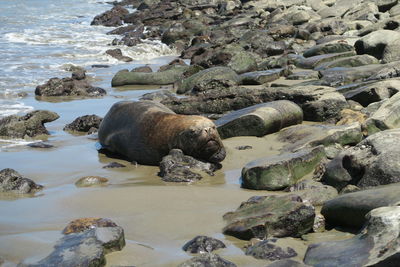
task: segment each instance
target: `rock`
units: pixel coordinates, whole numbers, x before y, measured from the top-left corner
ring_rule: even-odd
[[[366,122],[368,133],[370,135],[378,131],[382,131],[384,130],[397,128],[399,127],[400,105],[399,98],[400,100],[400,94],[396,92],[396,94],[383,103],[370,117]]]
[[[256,136],[260,137],[272,133],[276,132],[283,128],[292,125],[302,123],[303,113],[301,108],[292,102],[284,100],[283,100],[260,104],[231,112],[217,120],[215,123],[221,138],[227,138],[237,136]]]
[[[341,112],[340,116],[340,120],[335,124],[339,126],[344,125],[350,125],[359,123],[361,125],[362,129],[362,130],[364,130],[365,126],[367,115],[361,112],[352,110],[350,109],[343,109]],[[363,132],[364,135],[364,131]]]
[[[158,71],[158,72],[167,70],[172,68],[176,66],[188,66],[185,62],[185,61],[179,58],[177,59],[175,59],[168,63],[168,64],[161,66],[160,67]]]
[[[271,69],[273,70],[259,71],[244,73],[240,75],[241,83],[244,85],[259,85],[279,79],[281,75],[284,71],[284,69]]]
[[[391,206],[397,206],[400,200],[400,197],[398,193],[400,188],[400,183],[391,184],[377,187],[370,189],[343,194],[333,199],[326,202],[323,206],[321,212],[330,226],[339,226],[360,229],[366,221],[365,215],[372,210],[380,207]]]
[[[136,72],[149,73],[153,72],[150,66],[146,65],[147,66],[143,66],[132,69],[131,72]]]
[[[399,153],[397,146],[392,146],[400,140],[400,129],[394,129],[376,133],[370,136],[359,143],[357,145],[346,150],[341,153],[326,166],[326,171],[322,181],[340,190],[348,184],[352,184],[362,188],[366,188],[381,185],[400,182],[400,169],[397,157]]]
[[[397,50],[396,45],[400,39],[400,33],[396,31],[388,30],[377,30],[363,37],[354,44],[357,54],[368,54],[373,56],[378,59],[382,59],[383,63],[387,63],[395,61],[400,60],[400,55]]]
[[[276,261],[273,263],[268,265],[267,267],[305,267],[310,266],[290,259],[285,259],[283,260]]]
[[[37,142],[31,143],[27,145],[28,147],[37,148],[42,148],[46,149],[54,147],[54,145],[44,142],[40,141],[41,142]]]
[[[245,252],[246,255],[252,256],[257,259],[261,259],[273,261],[290,258],[297,256],[298,254],[293,248],[289,247],[282,246],[276,243],[277,239],[267,239],[261,241],[254,245],[247,248]]]
[[[123,18],[130,13],[129,12],[128,10],[121,6],[115,6],[110,10],[103,13],[95,17],[91,23],[91,25],[101,25],[110,27],[121,26],[123,23]]]
[[[190,156],[184,155],[180,149],[172,149],[168,155],[164,157],[160,163],[160,170],[159,175],[163,181],[168,182],[191,182],[196,181],[202,179],[204,174],[212,176],[215,174],[213,172],[217,169],[217,165],[210,163],[201,161],[194,158]]]
[[[117,227],[117,224],[111,220],[106,218],[82,218],[71,221],[63,230],[62,233],[65,235],[76,233],[79,233],[93,228],[104,227]]]
[[[351,21],[362,20],[369,20],[373,22],[377,22],[377,18],[374,16],[379,16],[379,12],[378,8],[376,4],[372,2],[365,2],[367,3],[362,3],[349,10],[346,14],[342,17]]]
[[[52,253],[45,258],[34,264],[26,265],[30,267],[41,266],[104,266],[106,263],[105,254],[115,251],[121,250],[125,245],[124,232],[122,228],[118,226],[97,227],[93,225],[94,227],[83,231],[83,232],[72,233],[64,235],[56,244]]]
[[[398,3],[398,0],[374,0],[375,3],[378,7],[380,12],[385,12],[389,10],[393,7]]]
[[[102,118],[98,116],[93,114],[94,115],[87,115],[81,116],[77,118],[71,123],[66,125],[63,130],[66,131],[75,131],[82,132],[97,131],[99,128]]]
[[[18,194],[23,194],[34,193],[40,190],[44,187],[41,185],[39,185],[30,179],[22,177],[18,172],[12,169],[8,168],[7,168],[0,171],[0,192],[8,192]]]
[[[177,93],[182,94],[191,91],[194,87],[206,82],[210,81],[229,80],[235,83],[239,83],[240,79],[238,75],[232,69],[225,67],[215,67],[200,71],[193,75],[181,81],[178,85]]]
[[[121,49],[117,48],[119,49],[110,49],[106,51],[106,55],[107,54],[116,59],[125,62],[129,62],[133,60],[132,58],[125,56],[123,56]]]
[[[243,146],[239,146],[235,147],[235,149],[240,150],[246,150],[254,148],[253,147],[249,145],[245,145]]]
[[[334,53],[333,53],[318,55],[302,59],[300,59],[296,62],[296,66],[301,68],[308,69],[312,69],[316,68],[320,65],[328,63],[339,59],[351,57],[355,56],[357,54],[353,51],[348,51],[350,52]]]
[[[102,186],[107,184],[108,183],[108,179],[103,177],[95,176],[86,176],[79,179],[79,180],[75,182],[75,185],[78,187],[85,187],[98,186]]]
[[[88,81],[80,76],[72,75],[72,78],[52,78],[42,85],[37,86],[35,90],[35,95],[38,96],[50,97],[55,96],[72,96],[95,97],[102,96],[106,94],[105,90],[101,88],[91,86]]]
[[[110,168],[121,168],[126,167],[126,166],[117,162],[112,162],[102,167],[105,169]]]
[[[289,80],[300,80],[315,79],[319,79],[319,74],[317,71],[307,70],[309,71],[304,71],[296,72],[291,74],[286,77]]]
[[[357,124],[339,126],[329,125],[321,125],[317,124],[311,125],[297,125],[285,128],[279,132],[278,141],[286,143],[283,148],[284,151],[295,151],[302,148],[313,147],[320,145],[331,146],[335,144],[346,145],[354,145],[360,142],[363,136],[362,134],[360,125],[356,123]]]
[[[369,55],[363,54],[365,55],[359,55],[341,58],[335,59],[331,61],[319,64],[320,65],[315,66],[315,70],[319,70],[318,71],[327,69],[332,68],[342,67],[346,67],[348,68],[361,66],[374,64],[378,64],[380,62],[374,57]]]
[[[196,267],[200,266],[231,267],[235,267],[237,266],[233,263],[228,261],[220,257],[219,255],[210,253],[204,253],[197,256],[178,265],[178,267]]]
[[[303,261],[307,264],[314,266],[398,266],[400,249],[398,245],[399,241],[398,238],[400,230],[399,222],[400,220],[400,207],[382,207],[373,210],[367,214],[367,222],[362,231],[357,235],[349,239],[337,241],[324,242],[310,245]]]
[[[292,185],[307,174],[312,172],[316,166],[325,156],[325,154],[323,146],[319,146],[314,148],[301,150],[295,153],[287,153],[276,156],[272,156],[256,160],[248,163],[242,170],[242,185],[244,188],[260,190],[280,190]]]
[[[59,115],[53,112],[44,110],[36,110],[29,113],[23,116],[12,115],[0,119],[0,136],[12,138],[20,138],[33,137],[44,134],[47,135],[49,134],[43,123],[51,122],[59,118]]]
[[[303,54],[303,56],[307,58],[310,57],[320,55],[336,53],[341,53],[345,52],[354,51],[354,47],[346,43],[323,43],[325,44],[320,44],[312,47],[306,50]]]
[[[291,194],[289,195],[271,196],[255,196],[244,202],[240,206],[236,211],[226,213],[223,217],[227,224],[223,230],[224,234],[233,236],[240,239],[249,240],[254,237],[261,238],[259,239],[274,237],[288,237],[286,236],[298,237],[310,231],[313,225],[315,214],[314,208],[310,205],[302,202],[301,197]]]
[[[138,99],[141,100],[149,100],[157,102],[160,102],[164,100],[173,100],[176,98],[176,94],[175,94],[168,90],[160,90],[158,91],[144,94]]]
[[[344,95],[346,99],[350,99],[355,101],[359,103],[365,107],[374,102],[378,102],[382,100],[390,98],[400,90],[400,80],[396,79],[389,79],[391,80],[379,81],[374,83],[359,87],[355,89],[345,92]]]
[[[321,206],[327,201],[337,197],[338,193],[334,187],[327,185],[322,184],[322,183],[311,180],[303,180],[291,186],[284,191],[286,191],[294,193],[300,196],[304,201],[308,201],[314,206]]]
[[[221,241],[217,239],[205,236],[198,236],[196,237],[185,244],[182,249],[187,252],[194,253],[209,253],[215,250],[226,247],[224,243]]]
[[[161,85],[172,84],[184,78],[185,73],[188,72],[193,74],[199,70],[197,66],[185,66],[183,67],[176,67],[165,71],[159,72],[148,73],[136,72],[120,71],[113,77],[112,82],[112,87],[127,85]]]

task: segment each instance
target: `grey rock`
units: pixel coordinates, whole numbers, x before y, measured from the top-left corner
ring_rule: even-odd
[[[273,263],[268,265],[267,267],[306,267],[310,265],[306,265],[297,261],[296,261],[289,259],[286,259],[282,260],[276,261]]]
[[[258,85],[273,81],[279,79],[284,71],[284,69],[271,69],[273,70],[260,71],[244,73],[240,75],[241,83],[244,85]]]
[[[309,201],[312,205],[317,206],[321,206],[327,201],[337,197],[338,193],[334,187],[327,185],[322,184],[322,183],[311,180],[303,180],[293,185],[286,189],[286,191],[294,193],[298,195],[305,201]]]
[[[237,136],[256,136],[260,137],[278,131],[283,128],[288,126],[301,123],[303,116],[303,112],[299,106],[290,101],[280,100],[256,105],[228,113],[228,114],[215,121],[219,133],[222,139]]]
[[[312,172],[320,161],[325,157],[325,154],[323,146],[319,146],[314,148],[301,150],[295,153],[287,153],[276,156],[267,157],[250,162],[243,167],[242,172],[242,186],[249,189],[266,190],[280,190],[292,185],[307,174]]]
[[[216,169],[218,169],[218,166],[214,164],[198,160],[190,156],[184,155],[180,149],[172,149],[169,153],[169,155],[165,156],[160,163],[160,170],[159,175],[163,181],[168,182],[191,182],[199,180],[203,178],[204,174],[211,176],[213,176]]]
[[[344,14],[343,18],[347,19],[351,21],[360,20],[370,20],[374,22],[378,20],[375,18],[377,17],[373,16],[379,14],[379,10],[377,5],[375,3],[371,2],[366,2],[358,5],[354,7],[349,10]]]
[[[400,140],[400,129],[392,129],[374,134],[365,139],[355,146],[348,149],[339,154],[332,162],[327,164],[325,174],[323,178],[324,183],[331,185],[340,190],[348,184],[352,184],[362,188],[366,188],[381,185],[400,182],[400,169],[398,157],[399,153],[397,146],[393,146]]]
[[[332,62],[332,61],[344,58],[351,57],[355,56],[357,54],[353,51],[347,51],[349,52],[336,53],[332,53],[313,56],[302,59],[300,59],[296,62],[296,66],[302,68],[309,69],[313,69],[322,64]]]
[[[108,179],[103,177],[95,176],[86,176],[79,179],[79,180],[75,182],[75,185],[78,187],[82,187],[99,186],[105,185],[108,183]]]
[[[123,56],[121,49],[117,48],[119,49],[110,49],[106,51],[106,55],[107,54],[116,59],[125,62],[129,62],[133,60],[132,58],[125,56]]]
[[[112,162],[102,167],[105,169],[112,168],[121,168],[126,167],[126,166],[117,162]]]
[[[37,148],[41,148],[46,149],[54,147],[54,145],[50,144],[49,143],[40,141],[41,142],[37,142],[31,143],[27,145],[28,147]]]
[[[145,65],[147,66],[143,66],[132,69],[131,72],[140,72],[149,73],[153,72],[151,68],[152,67]]]
[[[254,245],[247,248],[245,252],[246,255],[252,256],[257,259],[263,259],[272,261],[290,258],[297,256],[298,254],[293,248],[289,247],[284,247],[277,244],[276,243],[276,239],[267,239],[257,243]]]
[[[337,59],[317,65],[314,69],[319,71],[331,68],[344,67],[350,68],[351,67],[355,67],[374,64],[378,64],[380,62],[375,57],[368,55],[364,54],[366,55],[360,55],[341,58]]]
[[[100,25],[107,26],[111,27],[120,26],[123,24],[123,18],[130,13],[129,12],[128,10],[121,6],[116,6],[110,10],[103,13],[95,17],[91,23],[91,25]]]
[[[326,218],[327,225],[335,226],[347,227],[359,229],[366,222],[365,215],[370,211],[376,208],[388,206],[397,206],[400,200],[398,192],[400,185],[399,183],[392,184],[376,187],[372,189],[364,190],[343,194],[329,201],[325,202],[321,211],[322,215]]]
[[[196,237],[185,244],[182,249],[185,251],[192,253],[203,253],[207,252],[208,253],[221,248],[226,248],[225,244],[221,241],[217,239],[205,236],[198,236]]]
[[[98,116],[93,114],[94,115],[87,115],[81,116],[77,118],[71,123],[67,124],[64,128],[64,131],[75,131],[82,132],[97,131],[99,127],[102,120],[102,118]]]
[[[12,115],[0,119],[0,136],[14,138],[18,138],[33,137],[44,134],[48,135],[49,133],[43,124],[46,123],[51,122],[59,118],[59,115],[54,112],[43,110],[36,110],[29,113],[23,116]]]
[[[384,102],[379,107],[370,117],[366,122],[368,134],[373,134],[374,132],[397,128],[399,127],[400,105],[399,98],[400,100],[400,94],[397,93]]]
[[[374,1],[378,7],[380,12],[385,12],[389,10],[397,4],[398,4],[398,0],[374,0]]]
[[[304,57],[309,57],[326,54],[339,53],[354,51],[354,47],[346,43],[323,43],[325,44],[321,44],[311,47],[312,48],[306,50],[303,54]]]
[[[200,267],[204,266],[215,267],[236,267],[236,265],[235,264],[220,257],[219,255],[210,253],[205,253],[198,256],[197,256],[178,265],[178,267]]]
[[[304,261],[307,264],[314,266],[397,266],[400,258],[399,254],[400,250],[398,236],[400,229],[399,223],[400,219],[400,207],[382,207],[370,211],[367,215],[367,222],[359,234],[349,239],[337,241],[324,242],[310,245],[307,251]]]
[[[18,194],[24,194],[33,193],[42,189],[44,187],[41,185],[39,185],[30,179],[22,177],[18,172],[12,169],[8,168],[7,168],[0,171],[0,192],[8,192]]]
[[[289,80],[302,80],[315,79],[319,79],[319,74],[317,71],[307,70],[309,71],[304,71],[296,72],[291,74],[286,77]]]
[[[236,211],[226,213],[223,217],[227,225],[223,229],[223,234],[231,235],[240,239],[249,240],[254,237],[260,238],[281,237],[288,237],[286,236],[298,237],[310,231],[313,226],[315,214],[314,207],[302,201],[300,197],[291,193],[290,195],[270,196],[255,196],[244,202],[240,206]]]

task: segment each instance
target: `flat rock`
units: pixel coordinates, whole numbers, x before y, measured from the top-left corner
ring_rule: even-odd
[[[73,122],[66,125],[63,130],[67,131],[90,132],[97,131],[99,127],[102,120],[102,118],[98,116],[93,114],[94,115],[87,115],[81,116],[75,119]]]
[[[48,135],[49,133],[45,127],[44,123],[52,122],[60,117],[57,113],[45,110],[36,110],[29,113],[23,116],[12,115],[0,119],[0,136],[12,138],[18,138],[33,137],[44,134]]]
[[[36,184],[35,182],[30,179],[22,177],[18,172],[12,169],[8,168],[7,168],[0,171],[0,192],[6,192],[18,194],[23,194],[34,193],[44,188],[42,187],[44,186]]]
[[[310,57],[320,55],[336,53],[341,53],[345,52],[354,51],[354,47],[346,43],[323,43],[325,44],[320,44],[312,47],[306,50],[303,54],[304,57]]]
[[[338,196],[338,192],[333,186],[325,185],[319,182],[311,180],[302,180],[291,186],[286,189],[285,191],[291,192],[296,194],[300,196],[304,201],[308,201],[314,206],[322,206],[325,202],[330,200]]]
[[[284,100],[280,100],[256,105],[228,113],[228,114],[215,121],[219,133],[222,139],[237,136],[256,136],[260,137],[278,131],[283,128],[288,126],[301,123],[303,118],[303,113],[301,108],[293,102]]]
[[[362,231],[357,235],[352,238],[346,240],[325,242],[310,245],[303,261],[307,264],[314,266],[397,266],[400,258],[400,254],[399,239],[400,227],[399,223],[400,219],[400,207],[382,207],[370,211],[367,215],[367,221]]]
[[[334,53],[318,55],[298,60],[296,64],[297,67],[308,69],[313,69],[322,64],[327,63],[343,58],[351,57],[356,55],[357,54],[353,51],[348,51],[350,52]]]
[[[321,213],[326,219],[327,224],[334,226],[350,227],[353,228],[360,229],[366,221],[365,216],[367,213],[376,208],[388,206],[397,206],[400,200],[400,196],[398,193],[400,189],[400,183],[393,184],[376,187],[372,189],[365,190],[344,194],[326,202],[323,206]]]
[[[249,189],[264,190],[280,190],[292,185],[307,174],[312,172],[319,163],[325,156],[325,152],[323,146],[319,146],[317,147],[308,149],[304,149],[294,153],[286,153],[276,156],[267,157],[250,162],[243,167],[242,172],[242,186]]]
[[[381,185],[400,182],[400,159],[397,158],[400,154],[399,148],[395,145],[400,139],[400,129],[393,129],[375,133],[362,141],[355,146],[343,151],[339,155],[326,165],[326,171],[321,181],[340,190],[349,184],[355,185],[361,188],[366,188]]]
[[[189,241],[184,245],[182,249],[187,252],[194,253],[209,253],[213,251],[218,249],[225,248],[225,244],[221,241],[217,239],[211,237],[203,236],[198,236],[193,239]]]
[[[300,197],[291,193],[290,195],[270,196],[255,196],[244,202],[240,206],[236,211],[226,213],[223,217],[227,225],[223,229],[223,234],[231,235],[240,239],[249,240],[254,237],[260,238],[281,237],[288,237],[286,236],[298,237],[310,231],[313,226],[315,214],[314,207],[302,201]]]
[[[213,176],[214,174],[213,172],[218,168],[217,165],[210,163],[201,161],[194,158],[190,156],[184,155],[180,149],[172,149],[167,156],[163,157],[162,161],[160,163],[160,170],[159,175],[163,181],[168,182],[191,182],[196,181],[202,179],[204,175]]]
[[[331,61],[319,64],[315,66],[315,70],[319,71],[322,70],[331,69],[329,68],[345,67],[349,68],[351,67],[355,67],[374,64],[378,64],[379,60],[372,56],[368,55],[364,54],[366,55],[358,55],[335,59]]]
[[[197,267],[201,266],[230,267],[236,267],[236,265],[235,264],[220,257],[219,255],[211,253],[204,253],[197,256],[178,265],[178,267]]]
[[[241,83],[244,85],[259,85],[270,82],[276,80],[280,78],[284,71],[284,69],[273,69],[271,70],[260,71],[250,72],[244,73],[240,75]]]

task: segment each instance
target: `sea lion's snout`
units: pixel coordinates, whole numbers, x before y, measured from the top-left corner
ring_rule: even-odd
[[[226,151],[224,147],[222,147],[218,152],[214,154],[209,158],[209,162],[214,163],[218,163],[224,160],[226,156]]]

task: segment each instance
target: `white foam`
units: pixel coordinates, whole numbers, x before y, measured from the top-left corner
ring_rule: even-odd
[[[0,151],[2,152],[6,152],[7,150],[7,149],[16,147],[20,146],[24,146],[35,143],[42,142],[42,140],[26,141],[28,140],[20,139],[0,139]]]
[[[17,101],[0,101],[0,118],[4,117],[21,113],[26,113],[31,111],[35,109],[31,106],[28,106],[21,102]]]

